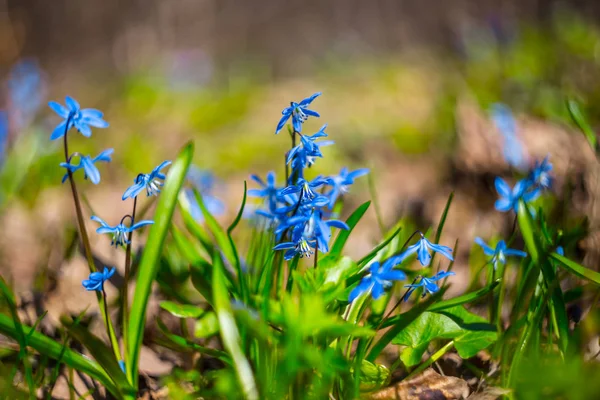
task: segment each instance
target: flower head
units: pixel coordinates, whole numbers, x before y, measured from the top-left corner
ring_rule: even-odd
[[[312,249],[316,246],[315,240],[308,239],[301,230],[293,230],[292,240],[287,242],[283,242],[277,245],[272,249],[276,251],[281,250],[287,250],[284,255],[284,260],[290,260],[297,255],[301,257],[309,257],[314,253]]]
[[[504,145],[503,151],[505,160],[509,165],[521,170],[526,169],[527,167],[527,156],[526,152],[523,148],[517,134],[517,129],[515,120],[511,111],[506,105],[500,104],[494,104],[492,107],[492,119],[500,133],[503,135]]]
[[[105,267],[103,272],[92,272],[87,280],[83,280],[82,284],[86,290],[91,291],[103,291],[104,282],[108,280],[113,276],[115,272],[115,268],[107,268]]]
[[[377,261],[372,263],[369,269],[369,274],[363,277],[361,281],[350,293],[348,301],[352,302],[361,295],[367,292],[371,292],[373,299],[379,299],[384,293],[385,289],[393,285],[393,281],[403,280],[407,278],[404,272],[399,270],[394,270],[393,267],[398,264],[399,260],[395,257],[392,257],[384,262],[381,266]]]
[[[255,197],[264,198],[268,205],[269,211],[273,212],[277,207],[277,198],[281,188],[276,186],[276,177],[274,171],[267,172],[266,182],[256,175],[251,175],[250,177],[261,186],[261,189],[251,189],[247,191],[248,196]]]
[[[550,174],[554,166],[549,162],[549,158],[547,155],[541,163],[536,160],[534,168],[530,174],[530,178],[535,186],[541,189],[550,189],[553,182],[553,178]]]
[[[66,98],[66,107],[56,102],[52,101],[48,103],[49,107],[53,109],[58,115],[65,119],[54,130],[51,135],[50,140],[55,140],[62,137],[74,126],[80,133],[86,137],[90,137],[92,132],[90,127],[105,128],[110,124],[103,120],[103,113],[95,109],[81,109],[79,103],[68,95]]]
[[[482,247],[485,254],[492,257],[491,262],[496,270],[498,265],[499,264],[506,265],[506,256],[512,256],[525,257],[528,255],[524,251],[513,249],[508,248],[504,240],[500,240],[497,244],[495,248],[492,248],[483,241],[480,237],[475,237],[475,243]]]
[[[275,134],[277,135],[291,116],[293,127],[295,132],[301,132],[303,123],[307,120],[309,116],[319,117],[320,115],[315,111],[308,109],[308,107],[314,99],[321,95],[321,92],[317,92],[311,96],[304,99],[299,103],[291,102],[289,107],[286,107],[282,112],[282,116],[277,126]]]
[[[326,184],[326,180],[320,176],[319,176],[310,181],[308,181],[303,178],[299,179],[296,185],[291,185],[285,188],[281,191],[280,195],[283,196],[291,194],[300,193],[300,199],[301,203],[309,202],[317,197],[319,195],[312,190],[315,189],[325,184]]]
[[[497,177],[495,181],[495,186],[500,198],[495,203],[495,209],[502,212],[506,212],[512,209],[517,213],[519,201],[521,198],[526,204],[539,196],[539,190],[535,189],[531,190],[531,182],[527,179],[519,180],[512,189],[502,178]]]
[[[101,224],[101,226],[95,231],[100,234],[109,233],[113,235],[111,245],[119,246],[130,243],[127,237],[129,233],[135,230],[144,226],[149,225],[155,222],[150,220],[145,220],[135,223],[129,227],[125,226],[122,222],[116,226],[112,226],[108,225],[105,221],[100,218],[96,216],[92,216],[91,219]]]
[[[189,211],[192,217],[193,218],[198,221],[203,221],[204,217],[201,209],[197,201],[194,189],[200,193],[205,206],[208,211],[211,215],[222,215],[225,211],[225,204],[212,193],[215,185],[215,175],[208,171],[204,171],[193,165],[192,165],[187,174],[186,178],[193,188],[184,189],[185,200],[189,203]]]
[[[164,161],[147,174],[139,174],[134,181],[134,185],[130,186],[125,192],[122,197],[122,201],[128,198],[135,198],[144,189],[146,189],[146,193],[148,197],[158,194],[164,183],[162,182],[167,177],[162,173],[160,172],[163,168],[171,164],[171,161]]]
[[[342,195],[348,192],[349,186],[353,184],[355,179],[361,176],[365,175],[369,173],[369,169],[366,168],[353,171],[349,171],[348,168],[344,167],[340,171],[339,175],[327,178],[327,185],[331,186],[331,190],[328,194],[330,201],[329,205],[331,209],[334,205],[339,195]]]
[[[405,302],[416,289],[421,287],[424,289],[423,296],[424,296],[428,293],[433,294],[439,291],[439,286],[434,282],[436,282],[449,276],[455,275],[455,273],[450,271],[451,272],[440,271],[435,275],[429,278],[425,277],[421,277],[418,283],[410,284],[404,286],[409,289],[404,296],[403,299]]]
[[[114,150],[112,149],[107,149],[102,152],[97,156],[94,159],[89,156],[81,156],[78,164],[64,163],[65,162],[60,163],[60,166],[65,168],[72,173],[80,169],[84,170],[84,179],[90,179],[92,183],[97,184],[100,182],[100,172],[94,164],[99,161],[106,162],[111,162],[111,156]],[[62,177],[62,183],[64,183],[68,177],[68,172]]]
[[[448,260],[453,261],[452,250],[450,247],[432,243],[421,234],[421,237],[417,243],[408,247],[405,252],[401,254],[401,259],[404,259],[409,256],[415,253],[417,254],[417,258],[422,266],[428,266],[431,260],[431,256],[430,251],[439,253],[446,257]]]

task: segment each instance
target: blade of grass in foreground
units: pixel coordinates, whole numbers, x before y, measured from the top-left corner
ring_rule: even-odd
[[[553,259],[559,262],[566,268],[573,273],[598,285],[600,285],[600,273],[584,267],[577,263],[567,258],[556,253],[553,253],[549,256]]]
[[[184,147],[171,167],[165,180],[165,185],[161,191],[154,218],[154,224],[151,229],[139,267],[138,276],[130,314],[129,323],[128,357],[129,363],[126,367],[129,382],[137,388],[138,378],[138,365],[145,323],[146,308],[151,291],[152,284],[155,279],[163,246],[172,218],[180,190],[184,182],[186,174],[192,159],[194,148],[191,142]]]

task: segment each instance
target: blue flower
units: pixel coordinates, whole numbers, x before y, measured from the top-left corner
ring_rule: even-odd
[[[407,301],[410,296],[416,289],[421,287],[424,289],[423,293],[423,297],[428,293],[433,294],[439,291],[439,286],[435,282],[445,278],[451,276],[455,275],[455,273],[450,271],[451,272],[440,271],[435,275],[430,278],[422,277],[418,283],[405,285],[404,287],[409,289],[406,293],[403,298],[404,301]]]
[[[406,276],[404,272],[399,270],[394,270],[393,267],[398,264],[398,260],[396,257],[392,257],[384,262],[381,266],[379,262],[373,262],[369,269],[370,273],[362,278],[361,282],[350,292],[348,302],[352,302],[364,293],[371,292],[373,299],[378,299],[384,294],[385,289],[393,285],[393,281],[405,280]]]
[[[286,164],[292,162],[292,168],[295,170],[304,168],[308,166],[313,166],[315,157],[323,157],[320,148],[335,143],[331,141],[316,142],[317,139],[329,136],[324,132],[327,127],[327,123],[321,127],[319,131],[312,135],[304,135],[300,134],[301,143],[290,150],[287,155]]]
[[[421,238],[418,242],[413,245],[409,246],[406,250],[401,256],[402,260],[415,253],[422,266],[428,266],[431,260],[431,256],[430,251],[437,252],[445,256],[448,260],[453,261],[452,250],[450,247],[432,243],[428,240],[421,233]]]
[[[353,184],[355,179],[361,176],[365,175],[369,173],[369,169],[359,169],[351,172],[345,167],[341,169],[341,170],[339,175],[327,178],[327,184],[332,187],[331,191],[328,194],[330,202],[330,208],[333,207],[339,195],[342,195],[348,192],[349,186]]]
[[[281,243],[276,246],[272,249],[276,251],[283,250],[287,250],[284,255],[284,260],[290,260],[297,255],[301,257],[310,257],[313,253],[312,248],[314,248],[316,244],[315,241],[305,237],[301,230],[294,230],[295,233],[292,237],[291,241]]]
[[[481,246],[485,254],[493,258],[489,261],[493,264],[495,270],[499,264],[506,265],[506,256],[511,256],[526,257],[527,253],[523,251],[514,249],[507,248],[507,246],[504,240],[499,241],[494,249],[485,243],[480,237],[476,237],[474,242]]]
[[[160,172],[163,168],[171,164],[171,161],[165,161],[156,167],[148,174],[139,174],[134,181],[134,185],[130,186],[125,192],[122,197],[122,201],[128,198],[135,198],[144,189],[146,189],[146,193],[148,197],[159,194],[165,178],[166,178],[164,174]]]
[[[562,256],[564,256],[564,248],[562,246],[558,246],[555,251],[558,254]]]
[[[314,238],[319,251],[326,254],[329,250],[329,242],[331,238],[331,227],[345,230],[349,230],[348,226],[345,222],[337,220],[322,220],[323,214],[320,210],[314,210],[304,229],[304,233],[306,237]]]
[[[90,127],[105,128],[109,126],[107,122],[103,120],[103,113],[95,109],[81,109],[77,101],[67,95],[66,100],[66,107],[56,102],[52,101],[48,103],[49,107],[53,109],[58,115],[65,119],[54,130],[51,135],[50,140],[55,140],[64,136],[68,130],[74,127],[85,137],[90,137],[92,132]]]
[[[114,150],[112,149],[106,149],[93,159],[89,156],[81,156],[78,164],[65,163],[65,162],[60,163],[61,167],[65,168],[73,173],[80,169],[84,169],[84,178],[87,179],[89,178],[93,184],[98,184],[101,178],[100,173],[96,166],[94,164],[99,161],[106,162],[111,162],[111,156]],[[62,177],[62,183],[64,183],[68,177],[68,172]]]
[[[320,176],[319,176],[310,181],[308,181],[303,178],[299,179],[296,185],[291,185],[283,189],[280,193],[281,196],[283,196],[296,193],[300,193],[300,199],[301,203],[305,203],[314,199],[319,195],[312,190],[326,184],[326,180]],[[326,205],[328,202],[328,198],[327,200]]]
[[[282,112],[282,117],[277,126],[275,134],[278,134],[290,117],[292,118],[292,122],[295,132],[301,132],[302,124],[307,120],[309,116],[319,117],[320,116],[317,112],[307,109],[314,99],[321,95],[321,92],[317,92],[311,96],[304,99],[299,103],[291,102],[289,107],[286,107]]]
[[[251,189],[247,191],[248,196],[255,197],[264,198],[268,205],[270,211],[274,211],[277,207],[277,198],[281,188],[276,186],[276,180],[275,173],[271,171],[267,173],[266,180],[266,184],[262,179],[256,175],[251,175],[251,179],[258,183],[262,188],[260,189]]]
[[[553,178],[550,174],[554,166],[549,162],[549,158],[547,155],[541,163],[536,160],[535,165],[530,175],[531,180],[535,186],[541,189],[550,189],[553,182]]]
[[[105,221],[100,218],[96,216],[92,216],[91,219],[101,224],[102,225],[95,231],[100,234],[109,233],[113,234],[113,238],[111,244],[117,247],[125,244],[129,244],[129,241],[127,237],[129,233],[141,227],[152,224],[155,222],[150,220],[145,220],[135,223],[129,227],[125,226],[122,222],[116,226],[112,226],[108,225]]]
[[[498,177],[495,180],[495,186],[500,198],[495,203],[495,207],[497,211],[506,212],[512,209],[517,213],[519,201],[521,198],[526,204],[539,196],[539,190],[529,190],[531,187],[531,182],[527,179],[519,180],[512,189],[502,178]]]
[[[8,106],[10,110],[11,117],[11,121],[14,125],[16,132],[20,131],[33,120],[42,103],[46,87],[43,72],[36,61],[32,59],[26,59],[17,62],[12,68],[7,81],[7,85],[9,102]]]
[[[114,275],[115,271],[114,267],[109,269],[105,267],[103,272],[92,272],[87,280],[83,280],[82,284],[86,290],[91,291],[103,291],[104,282],[108,280]]]
[[[212,194],[213,189],[216,181],[214,174],[208,171],[204,171],[193,165],[192,165],[187,174],[186,178],[197,191],[201,194],[204,204],[211,215],[222,215],[225,211],[225,204],[219,199]],[[189,188],[184,190],[185,199],[186,199],[189,205],[189,211],[192,217],[193,218],[198,221],[203,221],[204,217],[198,203],[193,189]]]
[[[503,151],[506,162],[510,165],[518,169],[522,170],[527,168],[527,155],[520,142],[517,133],[516,123],[511,111],[506,105],[500,104],[494,104],[492,107],[492,119],[501,134],[502,134],[504,141]]]
[[[119,366],[123,373],[127,372],[125,370],[125,364],[124,360],[119,360],[118,362]]]

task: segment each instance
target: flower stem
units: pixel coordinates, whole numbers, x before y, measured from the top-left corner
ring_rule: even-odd
[[[121,299],[122,297],[122,324],[121,328],[122,332],[123,348],[124,348],[123,355],[125,364],[128,363],[128,321],[128,310],[129,306],[128,299],[128,285],[131,267],[131,261],[132,241],[133,231],[130,231],[128,237],[128,242],[126,247],[124,281],[122,288]],[[131,216],[131,226],[135,224],[135,219],[137,203],[137,195],[134,199],[133,209]]]
[[[107,296],[104,287],[102,287],[102,300],[104,311],[103,309],[105,321],[110,321],[108,311]],[[107,333],[109,338],[111,337],[111,332],[109,326],[113,325],[108,323],[106,325],[107,329]],[[116,356],[117,353],[117,348],[116,350],[112,340],[110,340],[111,346]],[[120,359],[119,357],[117,361]]]

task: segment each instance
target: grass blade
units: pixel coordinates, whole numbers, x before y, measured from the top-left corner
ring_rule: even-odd
[[[571,117],[576,124],[583,133],[594,151],[598,150],[597,149],[597,140],[595,132],[592,129],[587,122],[577,102],[572,99],[567,99],[567,107]]]
[[[573,273],[598,285],[600,285],[600,273],[584,267],[577,263],[567,258],[556,253],[553,253],[549,256],[560,263],[570,271]]]
[[[347,241],[352,231],[358,223],[362,218],[368,209],[372,201],[367,201],[358,207],[349,217],[346,222],[349,227],[349,230],[340,230],[340,231],[333,245],[332,246],[328,256],[336,257],[340,256]]]
[[[138,363],[142,342],[145,323],[146,309],[153,282],[156,276],[164,242],[167,235],[180,190],[184,182],[186,174],[192,159],[194,147],[192,143],[188,143],[179,154],[169,171],[157,205],[154,220],[154,224],[150,232],[139,267],[138,276],[129,319],[128,358],[129,362],[126,366],[129,382],[137,388],[138,376]]]

